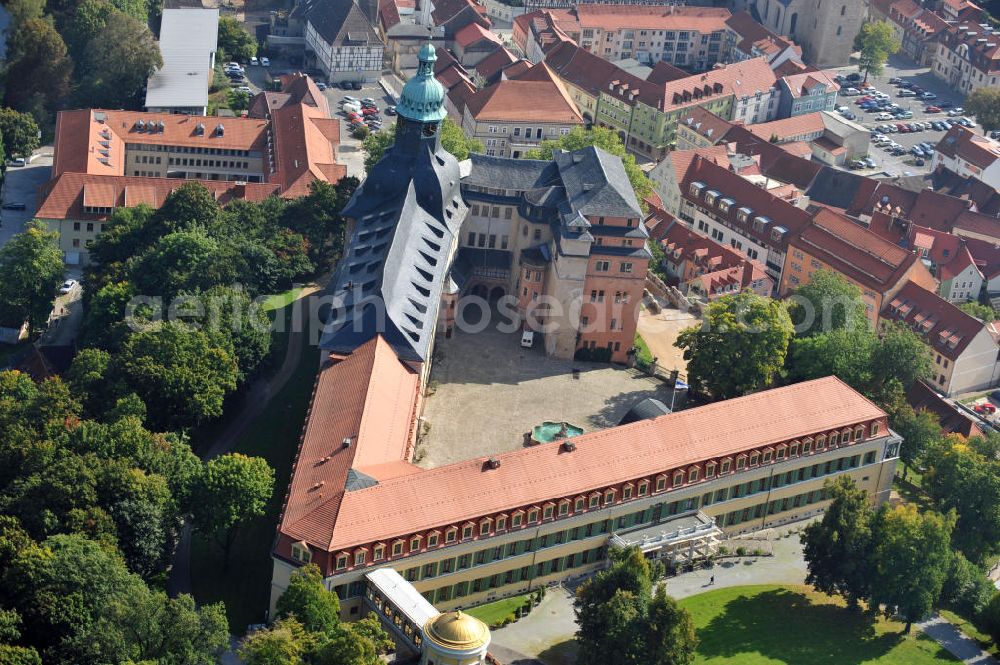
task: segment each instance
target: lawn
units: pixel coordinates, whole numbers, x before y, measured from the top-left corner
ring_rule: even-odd
[[[637,334],[634,341],[634,345],[637,350],[637,360],[650,365],[653,361],[653,356],[647,344],[641,335]]]
[[[313,347],[305,344],[294,373],[235,447],[234,452],[264,457],[275,471],[274,491],[265,515],[242,525],[233,548],[230,564],[226,568],[221,560],[221,549],[213,542],[195,535],[192,544],[192,581],[195,597],[201,603],[225,601],[231,630],[236,634],[242,634],[248,624],[263,621],[270,595],[271,564],[270,551],[283,498],[288,485],[292,461],[296,451],[318,367],[317,355]]]
[[[268,312],[285,307],[298,299],[302,291],[302,287],[294,287],[286,291],[271,295],[262,301],[261,306],[264,312]]]
[[[465,610],[465,612],[479,619],[488,625],[494,625],[500,622],[505,618],[509,616],[513,616],[516,609],[520,606],[524,604],[530,594],[521,594],[489,603]]]
[[[691,612],[700,641],[695,662],[699,665],[916,665],[959,662],[934,641],[915,629],[908,635],[901,635],[902,623],[880,619],[873,625],[869,618],[845,608],[842,601],[815,592],[807,587],[789,587],[763,585],[720,589],[681,600],[679,604]]]

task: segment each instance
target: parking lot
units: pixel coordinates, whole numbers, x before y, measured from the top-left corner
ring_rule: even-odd
[[[928,67],[919,67],[905,58],[897,55],[890,58],[881,76],[869,78],[869,82],[878,90],[889,95],[890,101],[912,112],[913,118],[904,120],[888,121],[876,121],[877,112],[864,112],[856,104],[857,96],[838,95],[837,106],[846,106],[858,116],[855,121],[869,129],[892,122],[921,123],[952,119],[947,116],[948,108],[939,113],[926,113],[924,109],[929,105],[943,103],[959,107],[964,105],[964,98],[947,87],[944,82],[933,76]],[[886,136],[905,149],[907,153],[897,157],[883,149],[872,145],[869,155],[876,163],[876,168],[858,171],[863,174],[875,174],[882,171],[895,175],[929,173],[932,159],[926,158],[923,166],[916,166],[916,158],[908,152],[914,145],[924,142],[936,145],[945,131],[930,129],[911,133],[893,133]],[[902,78],[937,96],[932,102],[924,102],[912,97],[898,97],[899,88],[887,82],[894,77]],[[857,67],[844,67],[836,71],[842,75],[857,72]]]
[[[37,207],[37,189],[51,178],[52,156],[50,152],[37,156],[24,167],[8,167],[3,187],[3,202],[4,206],[24,204],[25,210],[0,209],[0,246],[6,244],[13,235],[22,231],[25,223],[34,217]]]
[[[370,98],[374,99],[379,109],[383,124],[382,132],[393,132],[395,118],[385,114],[385,108],[390,105],[395,105],[397,100],[391,96],[377,83],[363,85],[362,90],[344,90],[339,86],[330,86],[325,91],[331,111],[335,116],[341,118],[341,143],[339,151],[339,161],[347,166],[348,175],[364,178],[364,156],[361,146],[361,140],[355,139],[352,135],[346,115],[341,109],[341,102],[346,95],[359,99]]]

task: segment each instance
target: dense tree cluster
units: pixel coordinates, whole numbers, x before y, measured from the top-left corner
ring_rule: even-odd
[[[638,548],[622,549],[613,547],[608,553],[610,567],[596,574],[579,588],[575,602],[580,665],[603,665],[609,662],[609,654],[615,654],[614,662],[623,665],[688,665],[694,661],[697,639],[691,615],[667,595],[662,585],[655,585],[663,573],[662,564],[650,564]]]
[[[911,624],[937,608],[948,607],[977,618],[986,610],[995,591],[983,572],[952,548],[957,515],[954,509],[944,514],[931,510],[920,513],[912,503],[891,508],[885,505],[874,511],[868,495],[846,476],[826,483],[827,497],[834,499],[821,520],[808,525],[802,536],[808,571],[807,581],[821,591],[843,595],[853,608],[866,603],[870,611],[900,617],[906,624],[905,631],[909,632]]]
[[[278,600],[276,610],[277,620],[270,628],[253,633],[242,643],[239,656],[248,665],[377,665],[382,662],[379,656],[393,649],[393,643],[374,615],[350,624],[340,622],[338,597],[323,585],[321,570],[311,563],[293,573],[287,589]]]

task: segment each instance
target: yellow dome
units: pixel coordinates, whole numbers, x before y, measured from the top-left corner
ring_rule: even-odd
[[[483,647],[489,644],[490,638],[490,633],[486,624],[473,616],[458,611],[443,613],[429,620],[424,627],[424,632],[427,638],[439,645],[454,650],[469,650]]]

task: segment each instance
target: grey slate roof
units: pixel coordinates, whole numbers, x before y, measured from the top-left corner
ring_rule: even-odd
[[[572,152],[561,152],[554,155],[561,179],[566,189],[567,198],[572,210],[587,215],[599,215],[642,218],[642,210],[620,159],[601,149],[592,146]]]
[[[219,9],[164,9],[162,15],[159,46],[164,64],[148,79],[145,107],[158,109],[175,107],[182,108],[206,107],[208,103],[208,90],[212,74],[211,61],[212,55],[217,49]]]
[[[622,425],[648,419],[652,419],[662,415],[671,413],[670,409],[661,401],[654,398],[646,398],[634,404],[624,416],[623,416],[617,425]]]
[[[537,186],[546,170],[551,167],[551,162],[543,160],[515,159],[488,156],[476,153],[472,153],[468,156],[472,163],[471,173],[462,180],[463,184],[475,185],[489,187],[499,187],[521,191],[526,191]]]
[[[428,149],[408,154],[393,144],[357,190],[342,213],[355,223],[344,254],[325,294],[332,299],[336,316],[329,322],[320,341],[320,348],[336,353],[349,353],[378,334],[382,334],[402,360],[426,361],[433,340],[441,294],[448,282],[448,271],[456,236],[467,212],[459,190],[459,168],[456,159],[441,148],[434,154]]]
[[[806,191],[811,201],[843,209],[849,209],[857,193],[858,188],[866,181],[866,177],[825,166],[818,173]]]
[[[363,12],[354,0],[304,0],[297,4],[291,15],[307,20],[325,41],[334,46],[381,43],[380,37]]]

